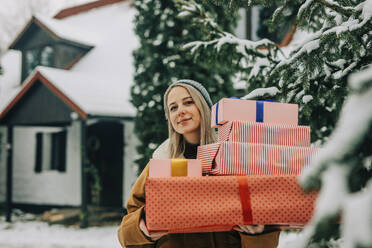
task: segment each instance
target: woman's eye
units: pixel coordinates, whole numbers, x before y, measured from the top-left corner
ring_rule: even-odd
[[[190,101],[186,101],[185,104],[186,105],[190,105],[194,103],[194,101],[192,100],[188,100]]]
[[[170,111],[174,111],[178,108],[175,106],[171,106],[170,109]]]

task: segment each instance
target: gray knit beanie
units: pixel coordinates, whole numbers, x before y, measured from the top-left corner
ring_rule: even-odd
[[[183,79],[176,81],[177,82],[171,84],[166,91],[167,93],[168,89],[172,88],[181,83],[189,85],[193,87],[200,92],[203,97],[210,108],[211,108],[213,104],[209,94],[203,85],[193,80],[187,79]],[[164,108],[166,105],[166,100],[164,96]]]

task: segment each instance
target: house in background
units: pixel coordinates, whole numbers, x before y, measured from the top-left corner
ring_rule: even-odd
[[[273,32],[269,32],[268,28],[268,24],[265,23],[265,20],[270,19],[277,7],[270,7],[254,6],[248,9],[242,8],[239,9],[239,13],[240,19],[236,29],[235,34],[238,38],[251,40],[256,41],[266,38],[278,44],[279,47],[283,47],[287,46],[291,42],[296,29],[293,25],[289,17],[283,28],[276,28]]]
[[[235,32],[236,37],[249,40],[256,41],[266,38],[276,43],[283,53],[287,56],[305,39],[309,36],[309,33],[301,30],[297,30],[293,22],[293,18],[288,17],[282,28],[281,27],[274,28],[273,32],[269,32],[268,26],[264,21],[271,18],[276,8],[274,7],[252,6],[254,7],[248,9],[242,8],[238,9],[240,18],[237,24]],[[238,74],[234,79],[234,86],[237,91],[236,96],[241,97],[251,93],[247,91],[247,82],[245,78],[241,79]]]
[[[133,83],[134,67],[132,61],[132,52],[137,46],[138,42],[133,30],[134,9],[131,5],[131,1],[119,0],[100,0],[60,11],[54,18],[39,16],[33,17],[10,45],[10,49],[2,58],[1,62],[4,72],[0,77],[0,134],[1,138],[0,163],[0,201],[5,203],[9,220],[11,208],[32,206],[40,208],[69,206],[80,207],[85,212],[88,204],[102,206],[123,208],[137,173],[134,163],[138,141],[133,132],[135,109],[130,102],[130,88]]]

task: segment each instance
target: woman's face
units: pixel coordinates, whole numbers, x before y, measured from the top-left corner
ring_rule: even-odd
[[[187,90],[180,86],[176,86],[169,92],[168,96],[167,103],[169,114],[169,118],[172,125],[176,132],[183,135],[187,141],[192,143],[199,142],[200,138],[200,124],[201,118],[199,110],[194,101]]]

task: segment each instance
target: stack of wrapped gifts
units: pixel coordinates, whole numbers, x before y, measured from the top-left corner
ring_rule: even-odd
[[[262,224],[283,228],[301,227],[309,221],[312,215],[316,196],[316,192],[304,193],[296,181],[298,176],[304,168],[310,164],[312,158],[316,152],[315,148],[310,147],[310,126],[298,126],[298,105],[263,101],[255,101],[235,99],[222,99],[212,107],[212,127],[218,128],[218,143],[198,146],[198,160],[175,159],[171,160],[154,160],[150,161],[149,177],[146,183],[146,221],[149,231],[167,231],[171,233],[194,232],[227,231],[238,225]]]

